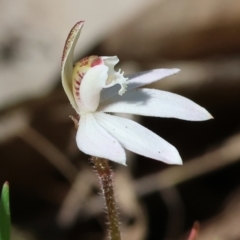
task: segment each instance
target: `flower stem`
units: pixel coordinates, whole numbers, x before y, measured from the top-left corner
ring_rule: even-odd
[[[121,240],[121,238],[119,226],[118,214],[116,204],[114,193],[113,182],[113,172],[109,166],[108,161],[108,160],[100,158],[94,157],[92,157],[92,161],[94,165],[94,168],[96,171],[100,180],[101,187],[106,204],[108,218],[109,224],[109,231],[110,239],[113,240]]]

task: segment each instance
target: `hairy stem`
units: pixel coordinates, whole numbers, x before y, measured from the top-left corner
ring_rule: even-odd
[[[94,168],[96,171],[100,180],[101,187],[102,191],[106,204],[108,218],[109,224],[109,231],[110,239],[113,240],[121,240],[121,238],[119,226],[118,214],[116,204],[114,193],[113,182],[113,172],[110,168],[107,160],[95,157],[92,157],[92,161],[94,165]]]

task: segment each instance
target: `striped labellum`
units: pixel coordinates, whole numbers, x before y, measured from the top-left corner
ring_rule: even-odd
[[[80,100],[80,94],[79,90],[80,88],[81,82],[84,76],[89,69],[95,66],[103,64],[103,60],[99,57],[95,55],[91,56],[89,56],[82,59],[78,62],[75,65],[73,69],[72,82],[73,91],[76,102]]]

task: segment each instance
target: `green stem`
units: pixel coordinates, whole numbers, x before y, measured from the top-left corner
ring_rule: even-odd
[[[100,180],[100,182],[103,194],[106,204],[108,218],[109,224],[109,231],[110,239],[113,240],[121,240],[121,238],[119,226],[118,214],[116,204],[114,193],[113,182],[113,172],[110,168],[108,164],[108,160],[103,159],[95,157],[94,158],[93,156],[92,161],[94,165],[94,168],[96,171]]]

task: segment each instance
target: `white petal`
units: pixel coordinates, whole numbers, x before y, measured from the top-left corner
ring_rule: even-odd
[[[206,110],[192,101],[186,98],[176,94],[164,91],[151,89],[134,89],[136,90],[129,91],[122,96],[116,96],[104,102],[104,104],[100,105],[98,111],[109,112],[113,112],[128,113],[147,116],[161,117],[174,118],[182,119],[192,121],[201,121],[211,119],[212,117]]]
[[[106,87],[106,83],[108,76],[108,67],[104,65],[98,65],[94,67],[93,67],[87,71],[82,80],[80,87],[80,101],[78,104],[80,111],[81,112],[90,111],[94,112],[97,108],[99,104],[100,97],[100,93],[103,87]]]
[[[129,85],[127,86],[129,87],[128,90],[129,90],[141,87],[145,85],[150,84],[156,81],[158,81],[168,76],[174,75],[180,71],[180,69],[174,68],[172,69],[155,69],[150,71],[142,72],[134,74],[129,75],[125,76],[128,77],[130,81]]]
[[[124,150],[117,140],[106,131],[95,119],[94,114],[90,113],[81,116],[80,118],[79,127],[77,133],[76,140],[78,148],[83,152],[90,155],[111,160],[121,164],[125,165],[126,159],[126,155]]]
[[[157,69],[149,71],[142,72],[130,75],[126,75],[127,78],[129,78],[129,83],[127,89],[127,91],[152,83],[159,80],[177,73],[181,70],[179,69],[173,68],[175,69]],[[119,90],[119,86],[115,86],[113,87],[108,89],[104,89],[102,92],[101,97],[101,102],[102,102],[112,97],[117,95]]]
[[[182,164],[181,158],[176,148],[154,133],[146,128],[135,122],[131,120],[115,116],[109,115],[102,113],[96,113],[95,116],[98,122],[114,137],[119,141],[122,146],[131,151],[144,156],[154,159],[162,161],[169,164]]]
[[[69,99],[70,102],[74,109],[78,112],[78,108],[74,98],[73,96],[72,87],[72,81],[73,61],[73,54],[75,47],[76,44],[80,35],[80,33],[84,23],[82,20],[74,25],[69,34],[65,44],[62,59],[62,63],[61,72],[62,84],[66,94]]]

